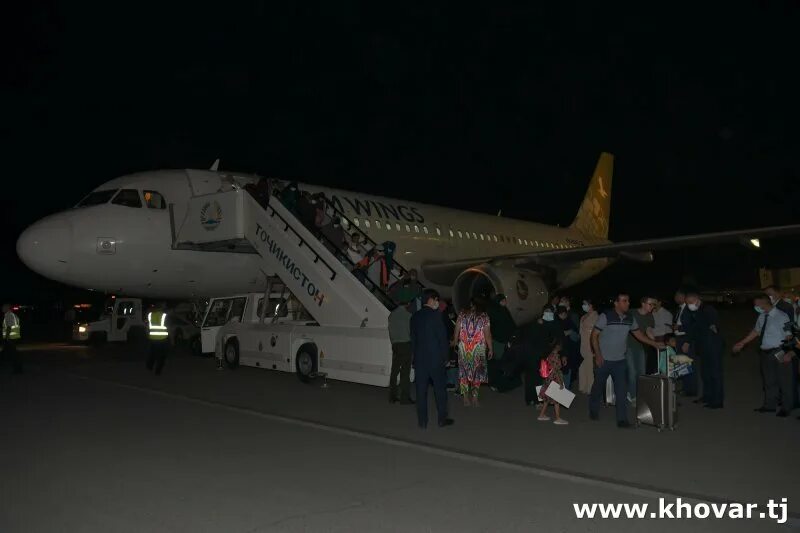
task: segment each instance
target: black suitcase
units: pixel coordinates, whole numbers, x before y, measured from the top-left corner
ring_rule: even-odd
[[[636,418],[636,426],[644,424],[657,427],[659,432],[664,429],[674,430],[677,420],[677,409],[674,380],[665,375],[656,374],[639,376],[637,383]]]

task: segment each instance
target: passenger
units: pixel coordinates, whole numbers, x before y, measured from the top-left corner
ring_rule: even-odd
[[[396,243],[390,241],[386,241],[382,244],[384,251],[384,262],[382,274],[382,285],[384,290],[388,289],[390,281],[391,274],[395,267],[394,256],[396,249]]]
[[[271,192],[271,185],[270,180],[264,177],[261,177],[256,184],[253,195],[256,200],[262,207],[262,208],[266,209],[268,205]]]
[[[392,361],[389,384],[389,402],[394,403],[398,401],[405,406],[414,403],[410,396],[410,374],[412,354],[411,349],[410,323],[412,315],[408,309],[408,302],[403,302],[390,313],[388,321],[389,336],[392,347]],[[398,387],[397,382],[398,376],[400,381],[398,398]]]
[[[685,335],[690,328],[695,315],[686,307],[686,289],[680,287],[676,292],[674,298],[677,307],[674,316],[673,333],[679,339],[677,341],[679,348],[683,347]],[[697,368],[696,371],[690,374],[681,377],[682,387],[683,394],[688,397],[694,397],[698,395],[698,385]],[[695,355],[691,349],[686,354],[695,359],[695,366],[698,367]]]
[[[666,336],[672,333],[673,317],[672,313],[663,307],[661,299],[656,298],[652,298],[653,306],[652,316],[655,324],[653,330],[655,340],[664,342]]]
[[[641,342],[659,349],[664,347],[663,343],[656,343],[641,332],[637,323],[629,312],[630,300],[628,294],[621,292],[615,298],[613,308],[600,314],[591,337],[596,367],[593,386],[590,397],[590,419],[599,420],[599,409],[608,376],[612,377],[615,392],[617,424],[619,428],[629,428],[628,414],[626,366],[627,337],[632,334]]]
[[[498,362],[502,359],[507,345],[511,338],[516,328],[514,320],[507,306],[508,302],[507,297],[503,294],[498,294],[488,309],[488,313],[491,324],[491,332],[494,356],[494,360]]]
[[[545,371],[543,376],[544,382],[539,393],[539,398],[543,403],[537,421],[548,421],[552,419],[546,415],[548,404],[554,405],[555,415],[554,425],[566,425],[569,423],[560,417],[560,404],[551,400],[545,395],[547,389],[555,384],[563,389],[565,385],[562,369],[567,363],[567,358],[560,353],[561,344],[556,343],[545,360],[543,367]]]
[[[354,231],[350,236],[349,243],[348,241],[347,255],[351,262],[354,267],[363,259],[364,255],[361,249],[360,242],[361,244],[361,237],[358,231]]]
[[[458,353],[456,348],[451,345],[448,354],[448,360],[446,365],[447,383],[447,390],[459,394],[458,379]],[[452,339],[454,334],[457,314],[452,304],[448,304],[443,317],[444,322],[447,330],[448,339]]]
[[[754,308],[759,315],[754,328],[746,337],[734,345],[733,352],[738,354],[748,343],[759,338],[759,355],[764,394],[763,405],[754,410],[761,413],[776,412],[778,417],[787,417],[793,406],[792,377],[792,369],[791,360],[796,354],[787,347],[791,338],[791,322],[788,315],[773,305],[771,300],[767,294],[761,294],[754,299]],[[778,410],[779,400],[782,406]]]
[[[338,257],[347,249],[348,245],[345,232],[341,225],[341,219],[337,216],[332,221],[332,223],[322,228],[321,233],[324,238],[324,244],[332,253]]]
[[[579,329],[580,333],[580,351],[582,358],[582,362],[578,372],[579,390],[581,393],[590,394],[594,378],[594,355],[591,345],[591,335],[598,318],[598,314],[591,300],[587,299],[583,301],[582,308],[584,315],[581,317]]]
[[[299,216],[298,207],[300,199],[300,193],[297,182],[291,182],[288,186],[284,188],[280,195],[280,199],[283,205],[292,213],[296,216]]]
[[[437,291],[428,289],[423,293],[424,307],[412,316],[411,324],[412,364],[415,369],[416,394],[418,426],[422,429],[426,429],[428,421],[428,404],[427,400],[429,383],[433,383],[438,415],[438,426],[443,427],[453,425],[454,421],[448,417],[447,410],[446,378],[445,363],[447,358],[448,342],[446,331],[441,315],[437,311],[440,299]]]
[[[540,364],[548,355],[552,346],[558,339],[552,326],[555,320],[554,310],[547,304],[543,309],[540,318],[522,330],[525,357],[522,366],[525,404],[530,406],[539,401],[535,388],[543,383],[543,379],[540,374]]]
[[[315,221],[316,217],[316,206],[312,199],[311,195],[307,192],[304,191],[301,195],[297,205],[297,209],[300,221],[306,228],[313,233],[316,231]]]
[[[369,259],[367,267],[368,275],[373,287],[378,288],[383,288],[383,273],[385,269],[384,250],[383,245],[379,245],[368,255]]]
[[[578,370],[581,364],[580,347],[580,337],[578,329],[578,325],[573,322],[569,315],[569,310],[563,306],[559,306],[556,311],[557,317],[557,323],[561,333],[560,339],[561,349],[560,351],[567,361],[561,370],[563,377],[563,382],[567,389],[571,387],[573,376],[577,376]]]
[[[479,391],[481,384],[487,382],[487,375],[486,358],[491,359],[493,354],[490,320],[480,303],[473,300],[469,308],[461,312],[457,319],[452,344],[458,347],[459,359],[459,384],[464,406],[479,406]]]
[[[635,404],[636,400],[638,377],[646,374],[646,367],[648,350],[646,349],[644,344],[632,336],[628,336],[627,341],[627,350],[626,355],[628,378],[628,401]],[[639,331],[651,339],[653,338],[653,331],[655,324],[652,315],[653,305],[652,300],[648,297],[643,297],[640,301],[640,307],[636,310],[630,313],[632,317],[636,322]]]
[[[724,341],[719,330],[719,319],[716,310],[703,302],[696,291],[687,291],[686,299],[687,307],[693,314],[693,320],[690,328],[683,340],[681,351],[687,354],[690,350],[701,360],[701,377],[703,385],[703,395],[697,403],[705,403],[707,408],[714,409],[719,409],[723,407],[724,396],[723,385],[723,363]]]

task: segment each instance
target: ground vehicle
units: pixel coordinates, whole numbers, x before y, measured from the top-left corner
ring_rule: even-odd
[[[73,341],[90,342],[120,342],[138,340],[146,338],[147,324],[143,316],[142,300],[134,298],[118,298],[112,300],[103,315],[96,321],[80,322],[74,325],[72,335]]]
[[[391,363],[391,348],[387,330],[374,328],[355,328],[336,326],[322,326],[311,320],[296,320],[291,317],[302,313],[290,303],[293,299],[271,293],[267,307],[263,305],[265,293],[252,293],[244,295],[211,299],[202,327],[203,352],[213,351],[231,370],[240,365],[257,367],[296,373],[299,379],[306,381],[322,373],[333,379],[387,387]]]

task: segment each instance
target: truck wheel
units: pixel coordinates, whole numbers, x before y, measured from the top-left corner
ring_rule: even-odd
[[[226,343],[223,356],[227,367],[232,370],[237,368],[239,364],[239,347],[238,342],[235,338],[230,340]]]
[[[315,356],[309,346],[303,346],[299,351],[296,357],[296,373],[301,382],[308,383],[311,379],[315,366]]]

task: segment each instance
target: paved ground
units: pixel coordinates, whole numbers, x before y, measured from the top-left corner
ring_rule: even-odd
[[[420,432],[415,426],[413,409],[387,405],[384,390],[331,381],[329,389],[299,383],[293,376],[252,369],[217,372],[212,361],[179,354],[169,360],[165,374],[158,379],[143,372],[142,355],[122,347],[91,349],[51,344],[30,347],[25,376],[0,375],[0,498],[0,531],[526,531],[543,527],[550,531],[639,531],[643,526],[656,531],[685,527],[692,531],[779,531],[798,524],[797,452],[800,422],[751,413],[761,394],[753,359],[746,356],[727,362],[728,408],[713,412],[683,404],[679,430],[661,434],[649,429],[617,431],[610,409],[597,424],[588,420],[584,398],[570,411],[568,428],[538,423],[517,390],[509,395],[485,394],[482,408],[470,411],[451,401],[456,427]],[[786,497],[794,517],[785,527],[766,521],[668,521],[576,520],[572,502],[654,503],[659,496],[671,498],[681,495],[710,501],[729,500],[758,503]]]

